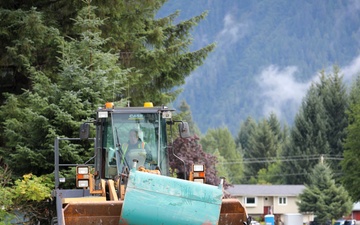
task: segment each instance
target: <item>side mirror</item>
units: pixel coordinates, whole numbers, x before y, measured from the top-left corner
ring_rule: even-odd
[[[87,123],[83,123],[80,127],[80,131],[79,135],[81,140],[89,139],[87,138],[89,137],[90,125]]]
[[[178,124],[180,136],[182,138],[187,138],[191,136],[190,134],[189,127],[188,123],[186,122],[182,122]]]

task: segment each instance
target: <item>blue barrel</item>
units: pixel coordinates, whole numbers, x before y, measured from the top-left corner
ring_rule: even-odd
[[[265,224],[268,225],[274,225],[275,224],[275,220],[274,215],[265,215]]]
[[[139,171],[132,169],[130,173],[120,218],[120,224],[130,224],[137,225],[141,224],[154,225],[164,224],[168,225],[177,224],[187,225],[218,224],[222,200],[222,186],[216,186],[198,183]]]

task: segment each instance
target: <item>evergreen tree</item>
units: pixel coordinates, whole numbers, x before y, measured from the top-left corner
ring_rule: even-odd
[[[249,147],[250,149],[249,142],[249,137],[255,132],[256,128],[257,125],[255,120],[251,117],[248,117],[245,122],[242,122],[240,126],[240,129],[238,135],[235,140],[237,146],[241,146],[241,148],[243,151],[242,153],[244,158],[249,158]]]
[[[348,214],[351,210],[352,206],[352,202],[346,190],[341,186],[337,186],[332,176],[332,172],[330,168],[326,163],[320,162],[314,168],[311,173],[309,177],[309,182],[305,186],[305,190],[299,196],[299,201],[297,202],[300,212],[312,212],[316,217],[317,221],[323,224],[331,219],[336,219]]]
[[[344,139],[346,136],[345,128],[347,127],[348,123],[346,112],[348,105],[348,98],[345,85],[343,82],[342,76],[340,76],[340,72],[338,67],[334,65],[333,73],[326,76],[324,71],[321,71],[320,76],[320,81],[318,85],[317,84],[321,96],[323,100],[324,107],[327,115],[328,126],[326,130],[327,134],[327,138],[329,145],[330,150],[329,153],[331,158],[338,158],[342,157],[343,152],[343,148],[342,144]],[[333,160],[328,163],[334,172],[340,170],[339,160]]]
[[[268,124],[272,132],[272,135],[274,144],[274,148],[276,148],[276,152],[275,156],[267,156],[268,165],[265,167],[259,170],[257,174],[257,178],[256,182],[260,184],[279,184],[283,183],[283,175],[281,171],[281,165],[283,158],[281,158],[282,149],[288,141],[288,129],[286,125],[282,128],[275,114],[271,113],[266,121]],[[273,149],[273,154],[275,153]]]
[[[197,136],[201,136],[201,133],[198,127],[195,122],[194,122],[192,118],[190,106],[183,100],[179,106],[180,114],[179,114],[182,119],[183,120],[187,122],[188,122],[189,126],[190,132],[197,135]]]
[[[156,105],[166,104],[174,100],[181,90],[173,88],[184,84],[186,77],[196,68],[202,64],[208,53],[214,49],[215,45],[211,44],[194,51],[189,50],[192,40],[190,33],[198,23],[206,17],[206,12],[184,21],[174,24],[179,12],[175,12],[164,18],[155,18],[158,11],[166,1],[165,0],[145,1],[140,0],[132,1],[117,0],[110,2],[86,0],[85,4],[97,7],[96,12],[97,16],[106,19],[106,23],[100,24],[102,38],[108,41],[102,46],[104,51],[109,51],[118,55],[121,68],[130,70],[123,86],[124,90],[116,98],[129,99],[133,106],[140,106],[146,101],[151,101]],[[73,29],[73,19],[84,5],[84,2],[63,0],[45,3],[41,0],[14,4],[2,5],[12,12],[19,9],[28,10],[37,8],[46,17],[47,25],[55,27],[60,31],[60,35],[65,37],[77,38],[79,31]],[[13,37],[5,36],[4,49],[8,48],[7,43],[19,39],[16,33]],[[37,52],[42,52],[46,47],[36,48]],[[6,56],[6,52],[0,55],[0,60]],[[42,67],[47,67],[47,63],[42,63]],[[38,59],[32,55],[34,59]]]
[[[326,113],[320,96],[317,88],[312,84],[295,118],[294,125],[291,131],[289,144],[285,146],[282,155],[283,158],[288,158],[294,156],[300,157],[296,160],[290,160],[282,162],[282,169],[284,176],[285,183],[290,184],[302,184],[307,181],[306,177],[310,170],[315,166],[316,162],[313,160],[324,154],[329,154],[329,146],[326,135],[327,121]]]
[[[258,172],[262,169],[268,168],[272,161],[277,158],[277,152],[279,151],[278,138],[273,132],[268,122],[264,119],[258,123],[258,125],[254,133],[249,139],[249,146],[248,153],[249,157],[247,161],[246,160],[245,174],[247,181],[244,182],[248,183],[251,179],[250,183],[256,183],[258,179],[256,179]]]
[[[276,138],[274,141],[276,141],[276,143],[278,143],[282,142],[283,137],[284,139],[283,135],[280,122],[279,121],[275,113],[272,112],[267,119],[267,122],[273,134]]]
[[[8,80],[10,87],[5,87],[0,89],[0,104],[2,104],[5,98],[2,94],[8,91],[17,94],[21,93],[32,85],[30,78],[31,74],[28,68],[32,66],[38,69],[40,69],[50,77],[57,72],[56,64],[57,64],[56,56],[58,56],[56,38],[58,38],[60,34],[59,30],[52,26],[48,26],[42,12],[36,11],[36,8],[20,9],[11,10],[0,7],[0,70],[4,77]]]
[[[217,150],[226,161],[226,171],[228,172],[229,176],[227,179],[229,183],[235,184],[240,182],[242,177],[243,169],[243,163],[241,155],[237,150],[234,140],[230,132],[227,128],[219,128],[215,129],[210,129],[206,134],[201,140],[201,144],[205,150],[205,151],[213,154]]]
[[[324,71],[320,71],[319,82],[313,83],[295,119],[295,124],[291,132],[291,138],[290,142],[285,149],[284,157],[294,156],[303,156],[303,160],[285,162],[283,168],[285,173],[287,173],[291,176],[286,176],[285,182],[290,183],[302,183],[306,181],[305,174],[313,167],[314,163],[313,159],[322,155],[328,156],[335,159],[341,157],[343,151],[342,142],[346,136],[345,129],[347,125],[347,117],[345,113],[348,107],[348,98],[344,84],[340,75],[339,68],[334,66],[332,74],[326,75]],[[330,167],[335,171],[339,171],[339,164],[337,160],[329,161]]]
[[[164,18],[155,19],[156,13],[166,1],[165,0],[149,1],[143,1],[139,0],[129,2],[118,0],[112,5],[108,5],[102,1],[97,1],[102,16],[107,17],[112,19],[104,27],[105,33],[113,38],[109,45],[117,51],[120,55],[120,62],[123,68],[129,68],[131,71],[124,95],[130,99],[132,105],[142,105],[145,100],[154,102],[154,104],[166,104],[174,100],[181,90],[172,88],[181,85],[185,83],[185,78],[196,68],[202,64],[208,53],[214,49],[215,45],[211,44],[192,52],[188,51],[192,41],[190,33],[198,23],[206,17],[206,12],[184,21],[174,24],[180,12],[176,12]],[[130,80],[134,77],[136,77],[135,81]]]
[[[356,78],[352,84],[349,95],[349,104],[351,105],[360,103],[360,73]]]
[[[114,1],[110,3],[101,1],[67,1],[63,0],[52,2],[38,0],[30,2],[11,2],[7,4],[0,3],[1,25],[0,60],[1,66],[9,67],[32,82],[24,84],[24,89],[12,95],[6,95],[6,102],[1,108],[1,153],[13,168],[15,175],[31,171],[40,174],[52,171],[53,151],[53,141],[56,136],[77,137],[80,122],[93,117],[94,110],[106,101],[118,101],[121,106],[128,98],[132,105],[141,105],[145,101],[152,101],[156,104],[166,104],[175,98],[179,91],[172,87],[183,84],[190,72],[202,63],[208,53],[215,47],[211,44],[194,52],[188,51],[191,44],[190,31],[205,17],[205,13],[174,25],[178,12],[163,18],[155,19],[156,12],[164,4],[164,0],[150,1]],[[65,161],[75,163],[83,162],[83,157],[90,153],[86,150],[91,146],[80,146],[76,144],[64,149],[62,155]],[[99,19],[99,15],[106,16],[105,20]],[[74,21],[76,14],[80,16]],[[24,165],[24,161],[30,162]]]
[[[342,176],[342,183],[349,193],[354,201],[360,201],[360,190],[358,187],[360,180],[358,173],[358,169],[360,165],[359,159],[360,155],[360,139],[359,141],[360,133],[360,77],[359,75],[353,84],[350,93],[350,105],[349,109],[347,113],[349,117],[349,124],[346,129],[347,133],[347,136],[344,142],[344,158],[341,164],[343,173]]]
[[[77,29],[81,31],[78,39],[65,40],[58,37],[60,57],[58,57],[59,69],[58,74],[49,74],[35,67],[29,66],[28,70],[31,75],[32,89],[26,91],[20,95],[9,95],[5,104],[1,108],[0,114],[3,122],[5,144],[2,153],[15,174],[29,173],[40,174],[53,172],[53,144],[55,136],[77,137],[80,123],[92,117],[94,110],[105,102],[113,99],[114,92],[120,90],[114,86],[120,86],[124,79],[124,72],[117,64],[117,55],[102,51],[101,47],[106,41],[100,37],[98,28],[103,22],[93,14],[94,7],[88,7],[81,11],[75,22]],[[84,157],[89,158],[87,149],[91,146],[83,146],[76,144],[71,144],[63,148],[61,153],[64,163],[84,163]]]
[[[244,177],[241,183],[282,183],[282,176],[279,168],[281,161],[277,160],[280,155],[282,147],[287,139],[287,127],[281,128],[281,125],[274,113],[271,113],[267,119],[262,121],[258,124],[249,116],[246,121],[241,124],[239,133],[235,141],[241,150],[244,160]],[[257,149],[261,152],[256,152]]]
[[[216,151],[211,155],[213,155],[217,158],[217,162],[215,168],[216,166],[217,175],[218,177],[222,177],[226,179],[225,180],[230,177],[229,173],[226,167],[227,161],[223,156],[221,156],[220,152],[218,150],[214,150]]]
[[[271,129],[271,130],[275,137],[274,141],[275,141],[278,148],[277,156],[280,156],[281,154],[282,149],[285,143],[288,141],[289,129],[287,125],[288,124],[285,124],[281,125],[280,122],[277,117],[274,113],[271,113],[268,118],[267,121]]]

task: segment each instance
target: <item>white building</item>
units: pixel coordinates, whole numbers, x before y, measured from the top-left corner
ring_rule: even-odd
[[[300,193],[305,189],[305,185],[233,185],[233,187],[229,187],[226,191],[234,197],[238,198],[245,207],[249,216],[256,217],[262,217],[268,214],[273,214],[275,217],[275,221],[284,221],[286,215],[299,214],[298,208],[296,204],[297,198]],[[313,220],[313,214],[303,214],[303,223],[307,223]]]

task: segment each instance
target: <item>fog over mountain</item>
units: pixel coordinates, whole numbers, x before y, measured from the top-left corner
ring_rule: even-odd
[[[204,134],[209,128],[227,126],[235,136],[239,130],[240,123],[249,116],[260,119],[268,116],[270,112],[275,112],[281,121],[291,125],[303,98],[312,82],[316,80],[320,70],[331,72],[333,65],[338,65],[341,69],[345,82],[350,83],[360,70],[360,1],[353,0],[345,1],[338,0],[330,1],[321,1],[299,0],[290,1],[282,0],[264,0],[260,1],[244,0],[240,1],[234,0],[221,1],[201,0],[194,1],[188,0],[169,0],[159,12],[159,18],[179,9],[180,13],[179,20],[187,19],[199,14],[204,11],[208,11],[208,17],[198,25],[192,33],[194,39],[193,50],[214,42],[217,44],[215,51],[210,54],[205,63],[190,75],[183,87],[184,91],[174,104],[175,108],[182,99],[189,104],[195,121]]]

